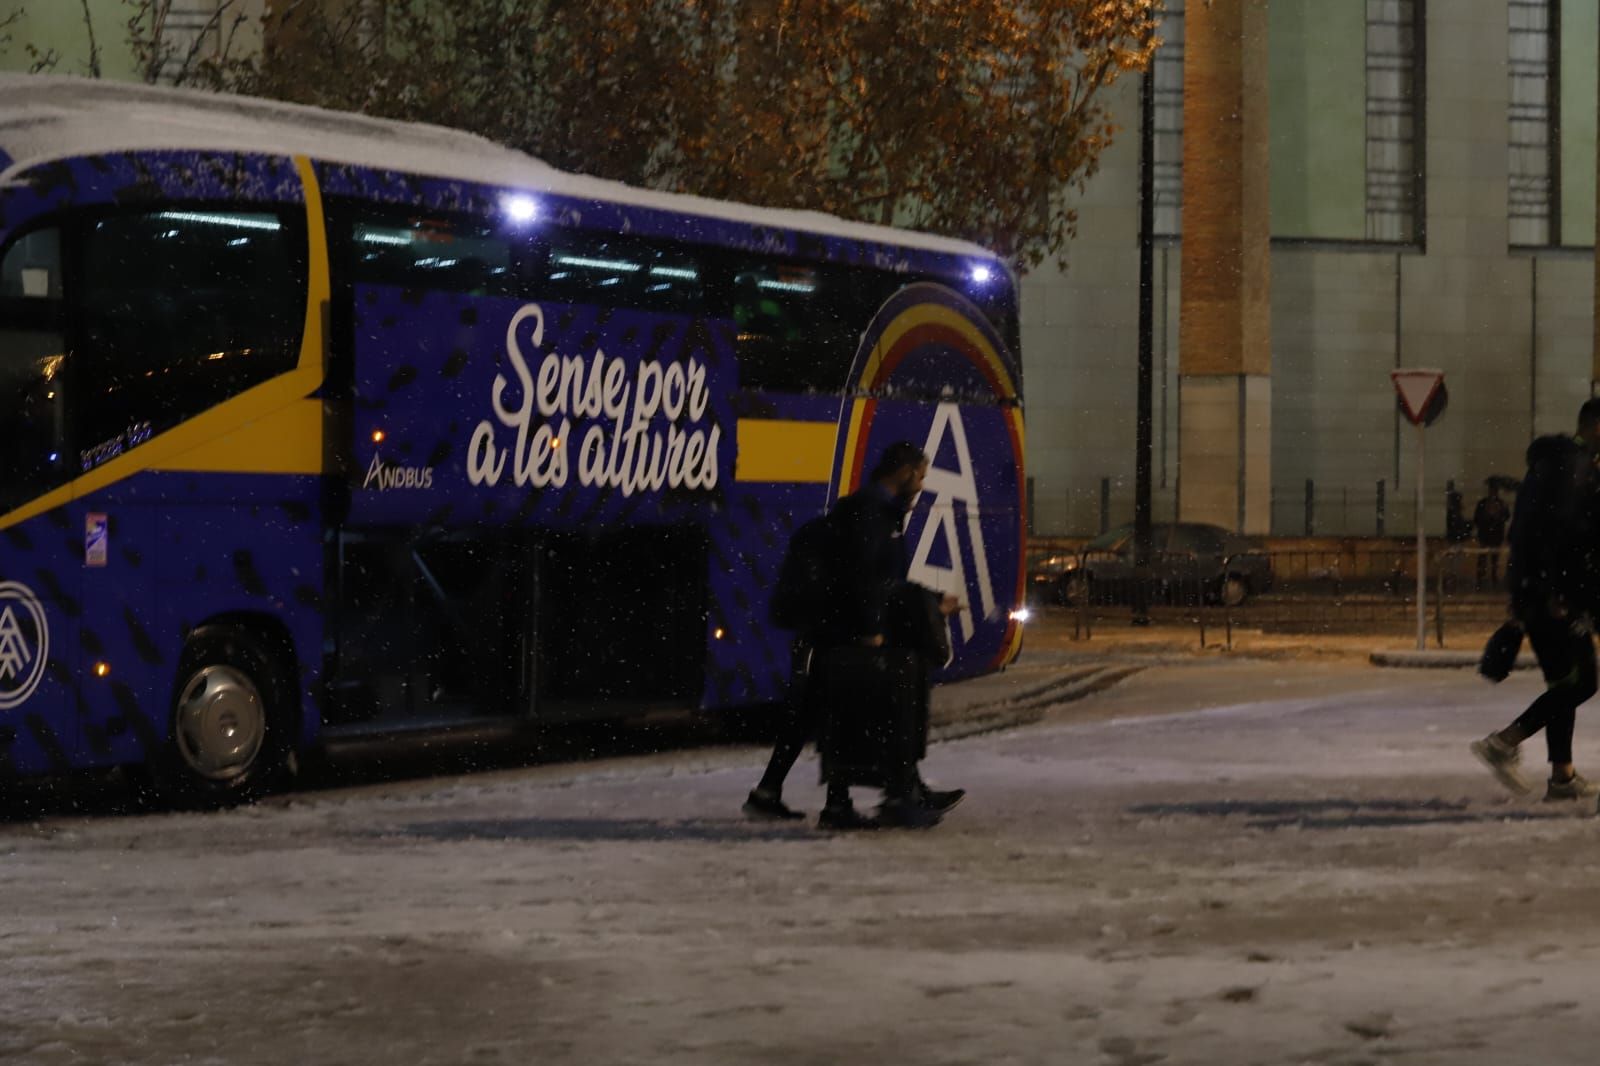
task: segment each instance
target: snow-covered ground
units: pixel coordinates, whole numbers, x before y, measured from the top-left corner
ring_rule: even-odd
[[[935,831],[842,835],[742,821],[737,810],[765,755],[755,748],[708,749],[291,795],[235,812],[0,823],[0,1061],[28,1063],[919,1063],[1499,1064],[1592,1062],[1600,1047],[1594,975],[1600,972],[1600,828],[1592,809],[1506,801],[1465,748],[1535,693],[1527,674],[1491,689],[1464,671],[1383,671],[1353,664],[1195,659],[1155,666],[1021,728],[936,745],[925,769],[936,783],[967,786],[970,798]],[[790,800],[814,811],[821,800],[809,759],[791,779]],[[1578,758],[1600,771],[1600,722],[1579,717]]]

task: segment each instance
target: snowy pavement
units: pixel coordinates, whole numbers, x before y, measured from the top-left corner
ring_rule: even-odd
[[[1592,979],[1600,963],[1600,821],[1583,808],[1505,800],[1465,747],[1532,697],[1537,681],[1524,673],[1493,689],[1464,672],[1380,670],[1356,664],[1195,659],[1155,664],[1023,726],[936,744],[925,769],[936,783],[968,787],[970,797],[935,831],[842,835],[742,821],[737,808],[765,757],[758,748],[714,748],[288,795],[243,811],[0,822],[0,1060],[9,1063],[972,1063],[1483,1064],[1592,1062],[1600,1032]],[[821,799],[809,757],[791,778],[789,800],[814,811]],[[1600,770],[1600,720],[1579,720],[1579,765]]]

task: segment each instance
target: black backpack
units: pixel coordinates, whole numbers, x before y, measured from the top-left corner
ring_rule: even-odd
[[[769,607],[770,620],[780,628],[807,634],[818,626],[833,596],[837,573],[838,535],[835,523],[827,513],[807,520],[792,535],[773,590]]]

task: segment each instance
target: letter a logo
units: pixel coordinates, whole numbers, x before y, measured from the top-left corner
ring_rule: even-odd
[[[17,582],[0,582],[0,710],[12,709],[28,699],[41,681],[48,656],[48,630],[47,619],[41,604],[31,590]]]
[[[996,611],[995,595],[980,523],[980,502],[973,461],[959,406],[952,404],[939,404],[924,451],[936,460],[947,435],[952,439],[957,460],[954,471],[931,464],[924,482],[924,492],[933,497],[931,510],[921,532],[913,557],[909,575],[913,581],[961,596],[968,606],[958,615],[962,641],[972,641],[975,628],[972,606],[976,597],[983,620],[993,617]],[[930,562],[941,539],[948,565],[940,566]],[[963,530],[975,572],[969,577],[963,551]],[[963,513],[957,514],[958,502]]]

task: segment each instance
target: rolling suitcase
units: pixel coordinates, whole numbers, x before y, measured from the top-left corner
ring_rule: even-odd
[[[921,753],[926,725],[922,664],[915,652],[894,648],[862,648],[844,647],[819,653],[810,694],[817,703],[813,711],[822,731],[819,740],[823,781],[885,788],[910,773]]]

